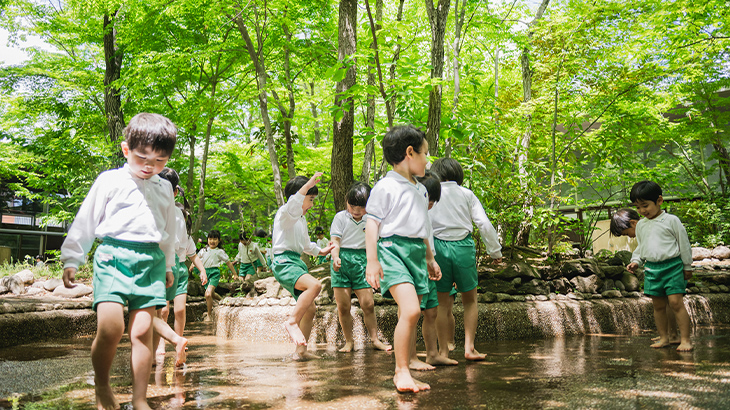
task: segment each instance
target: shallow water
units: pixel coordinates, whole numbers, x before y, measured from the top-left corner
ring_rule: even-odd
[[[264,408],[325,408],[342,409],[401,408],[450,409],[473,408],[505,409],[518,408],[606,408],[614,409],[681,408],[730,409],[730,327],[707,327],[695,329],[693,339],[696,349],[689,353],[678,353],[673,348],[649,349],[651,332],[637,336],[595,335],[524,341],[497,341],[478,345],[478,350],[489,353],[488,360],[480,363],[464,363],[463,348],[452,353],[460,365],[427,372],[414,372],[415,377],[431,385],[431,391],[415,394],[397,394],[392,383],[394,355],[368,349],[349,354],[338,353],[333,346],[316,346],[323,359],[303,363],[291,361],[292,345],[287,343],[257,343],[228,340],[214,336],[212,326],[202,323],[189,324],[186,332],[190,340],[187,366],[182,371],[173,368],[174,354],[170,345],[163,362],[153,370],[148,391],[149,402],[153,408],[211,409]],[[0,350],[0,408],[12,408],[14,400],[18,408],[93,408],[94,398],[90,353],[91,337],[71,340],[20,346]],[[130,408],[129,341],[124,337],[114,363],[112,383],[123,408]]]

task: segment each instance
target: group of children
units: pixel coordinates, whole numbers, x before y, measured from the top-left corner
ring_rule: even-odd
[[[496,264],[503,258],[497,234],[475,194],[462,186],[463,172],[459,162],[445,157],[434,162],[428,174],[428,143],[422,131],[410,125],[394,127],[383,137],[383,156],[393,169],[372,188],[363,183],[355,183],[346,194],[347,209],[336,214],[330,231],[332,242],[310,242],[305,214],[313,206],[322,172],[293,178],[285,186],[286,203],[275,214],[269,262],[244,231],[241,235],[235,262],[240,263],[238,273],[221,247],[219,231],[211,231],[207,238],[208,246],[196,254],[185,205],[176,205],[174,197],[182,192],[177,174],[165,166],[175,146],[177,128],[163,115],[140,113],[126,126],[121,146],[127,165],[101,174],[90,189],[62,247],[65,286],[72,287],[76,271],[97,238],[103,240],[94,253],[94,307],[98,320],[97,334],[91,348],[98,408],[119,408],[110,386],[110,367],[124,328],[123,307],[128,305],[133,389],[132,406],[141,409],[148,408],[145,395],[153,359],[153,345],[164,355],[164,342],[156,342],[158,336],[176,345],[176,366],[184,365],[187,340],[183,337],[188,273],[185,257],[200,271],[210,319],[222,262],[233,273],[247,278],[259,268],[270,266],[276,279],[297,301],[283,326],[296,344],[294,359],[318,358],[306,349],[316,311],[314,301],[323,287],[318,279],[309,274],[301,255],[330,256],[332,285],[345,340],[341,352],[353,351],[351,292],[357,295],[372,345],[379,350],[395,350],[394,384],[399,392],[417,392],[431,387],[413,378],[409,370],[433,369],[433,365],[457,365],[449,356],[454,338],[453,302],[456,291],[462,294],[465,333],[464,352],[465,360],[483,360],[485,356],[474,348],[477,320],[477,277],[473,225],[477,226],[488,253]],[[668,311],[674,312],[681,336],[679,350],[691,350],[689,319],[681,299],[691,272],[688,235],[677,218],[661,210],[661,187],[645,180],[633,187],[630,198],[645,219],[629,211],[615,213],[611,227],[613,234],[636,236],[640,243],[627,268],[633,271],[645,260],[645,293],[652,298],[660,338],[651,347],[663,347],[675,342],[668,332]],[[399,311],[392,347],[379,339],[374,310],[373,289],[396,301]],[[416,357],[416,323],[424,315],[422,330],[427,352],[425,364]],[[174,332],[166,322],[172,300],[175,317]]]

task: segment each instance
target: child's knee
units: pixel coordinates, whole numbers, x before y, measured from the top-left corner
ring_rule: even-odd
[[[424,321],[435,321],[437,317],[437,309],[435,308],[430,308],[432,309],[427,309],[423,311],[424,319]]]
[[[339,313],[344,314],[349,314],[351,309],[351,303],[348,301],[343,301],[338,303],[337,304],[337,308]]]
[[[374,302],[372,298],[362,298],[365,300],[359,300],[360,306],[363,311],[373,311],[374,309]]]
[[[308,290],[310,289],[318,294],[321,292],[322,288],[322,284],[317,280],[315,282],[314,280],[310,286],[309,286]]]

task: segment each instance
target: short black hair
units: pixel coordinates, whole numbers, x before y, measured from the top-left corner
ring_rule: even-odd
[[[285,190],[285,195],[287,199],[298,192],[310,179],[305,176],[300,175],[291,179],[286,183]],[[318,189],[316,185],[307,191],[306,195],[318,195]]]
[[[267,232],[260,228],[255,231],[254,235],[260,238],[266,238],[267,236]]]
[[[659,197],[662,196],[662,190],[660,186],[656,183],[652,181],[648,181],[644,180],[634,184],[630,192],[630,199],[634,204],[640,200],[651,201],[656,203]]]
[[[366,207],[367,202],[371,191],[371,187],[367,184],[362,182],[354,182],[350,187],[346,195],[346,202],[352,206]]]
[[[241,230],[239,234],[239,240],[247,241],[249,239],[249,235],[247,231],[245,230]]]
[[[460,185],[463,183],[464,173],[462,167],[459,162],[452,158],[438,158],[432,165],[430,169],[434,172],[438,174],[442,181],[453,181]]]
[[[315,226],[314,232],[315,236],[317,234],[324,234],[324,230],[322,226],[317,226],[316,228]]]
[[[165,153],[163,154],[170,156],[174,150],[176,142],[177,132],[177,127],[167,118],[159,114],[147,113],[139,113],[133,117],[123,131],[126,143],[131,151],[140,147],[149,147],[155,152]]]
[[[180,179],[178,173],[174,170],[168,167],[164,167],[158,175],[162,178],[168,180],[170,183],[174,192],[177,187],[178,189]]]
[[[426,187],[427,192],[429,201],[439,202],[441,195],[441,180],[438,174],[430,170],[426,170],[424,177],[416,177],[417,180]]]
[[[223,242],[220,231],[213,229],[215,230],[211,230],[207,236],[207,240],[208,239],[212,238],[219,239],[219,242],[218,247],[222,247],[223,243]]]
[[[640,221],[640,216],[636,210],[631,208],[623,208],[616,211],[611,218],[610,225],[610,231],[612,235],[617,236],[622,236],[624,230],[631,228],[630,220]]]
[[[413,147],[414,151],[419,153],[426,139],[425,133],[421,130],[411,125],[400,125],[389,130],[384,137],[382,142],[384,158],[391,165],[395,165],[403,161],[406,155],[406,151],[409,146]]]

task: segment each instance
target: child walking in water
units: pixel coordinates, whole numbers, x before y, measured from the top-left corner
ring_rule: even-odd
[[[373,291],[365,278],[365,269],[367,262],[365,247],[365,223],[366,205],[371,189],[369,185],[359,182],[352,184],[346,196],[346,210],[341,211],[335,215],[331,227],[330,234],[333,246],[331,253],[332,257],[331,281],[338,310],[339,321],[345,338],[345,345],[338,351],[343,352],[350,352],[354,349],[353,332],[353,322],[351,312],[351,292],[355,292],[363,313],[363,320],[373,346],[377,349],[387,351],[393,348],[389,345],[385,344],[378,339],[378,329],[374,311]]]
[[[474,223],[478,228],[487,251],[496,264],[502,261],[501,247],[497,234],[476,195],[470,190],[461,186],[463,182],[463,171],[459,162],[451,158],[442,158],[435,161],[430,169],[441,177],[441,200],[428,212],[433,224],[436,259],[442,270],[442,278],[437,284],[439,307],[438,321],[440,353],[447,358],[449,352],[448,345],[454,332],[452,325],[448,319],[449,312],[453,309],[453,300],[450,295],[454,283],[461,294],[464,310],[465,347],[464,358],[473,361],[484,360],[486,355],[476,351],[474,343],[478,319],[477,291],[478,277],[476,266],[475,246],[471,235]]]
[[[240,264],[239,267],[239,276],[248,281],[257,271],[257,266],[267,267],[267,263],[258,247],[258,245],[254,242],[246,231],[242,231],[239,235],[238,253],[235,258],[235,262]],[[259,261],[259,265],[255,264]]]
[[[630,193],[630,198],[637,208],[638,212],[645,217],[638,222],[635,229],[638,245],[632,256],[631,262],[626,268],[632,272],[636,270],[641,263],[645,264],[644,293],[652,298],[655,320],[660,339],[650,346],[654,348],[668,347],[670,343],[667,327],[666,307],[668,303],[674,312],[679,329],[681,342],[677,349],[679,351],[691,351],[693,347],[690,340],[690,320],[683,301],[687,280],[692,277],[692,261],[691,248],[685,228],[677,217],[669,214],[661,209],[663,201],[661,186],[650,181],[640,181],[633,186]]]
[[[198,255],[202,262],[205,270],[200,273],[202,286],[207,284],[205,295],[207,310],[203,321],[208,321],[212,320],[212,310],[214,298],[219,299],[220,297],[215,293],[215,289],[219,283],[221,275],[219,267],[224,262],[232,274],[235,278],[236,273],[234,267],[225,251],[221,247],[221,233],[217,230],[211,230],[207,238],[208,247],[201,249]],[[193,270],[191,265],[190,270]]]
[[[271,267],[276,279],[296,300],[296,305],[283,325],[295,344],[294,360],[316,359],[320,357],[307,351],[307,341],[310,335],[316,310],[314,300],[321,291],[321,282],[309,274],[306,264],[300,259],[303,252],[313,256],[330,254],[332,247],[320,248],[315,242],[310,242],[305,214],[313,205],[318,192],[316,185],[323,173],[317,172],[309,180],[303,176],[298,176],[288,181],[285,187],[286,204],[277,211],[273,227],[273,259]]]
[[[131,345],[132,405],[135,409],[150,409],[145,398],[153,359],[152,324],[156,307],[165,305],[165,287],[173,286],[174,274],[176,226],[173,193],[170,183],[158,176],[173,152],[176,141],[176,126],[168,119],[158,114],[140,113],[133,117],[123,132],[125,139],[120,145],[127,163],[121,168],[103,172],[93,184],[76,217],[61,248],[61,260],[64,265],[63,279],[65,287],[74,287],[73,282],[79,265],[83,264],[95,239],[103,240],[94,253],[94,296],[93,309],[97,314],[97,331],[91,350],[97,409],[118,409],[120,405],[114,395],[110,383],[110,371],[117,347],[125,329],[123,306],[129,305],[128,333]]]
[[[421,313],[420,300],[428,291],[427,279],[438,280],[442,276],[428,244],[428,199],[425,187],[416,180],[415,176],[423,176],[428,162],[428,144],[422,131],[410,125],[394,127],[386,134],[382,142],[384,158],[394,169],[375,185],[367,202],[366,243],[367,260],[366,279],[373,288],[380,288],[384,296],[395,298],[400,313],[394,334],[395,366],[394,385],[399,392],[415,392],[430,389],[429,385],[412,378],[409,367],[412,345],[412,336]]]

